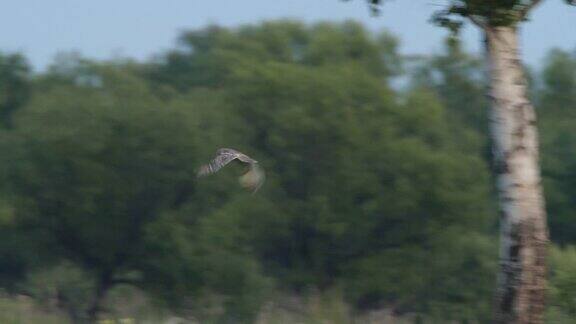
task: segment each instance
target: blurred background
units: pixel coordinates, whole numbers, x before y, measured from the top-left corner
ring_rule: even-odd
[[[427,21],[443,1],[394,1],[386,5],[380,17],[371,18],[364,2],[310,1],[147,1],[51,2],[26,0],[3,5],[0,22],[0,323],[273,323],[489,323],[497,262],[497,217],[489,160],[484,71],[479,35],[469,26],[458,40]],[[523,40],[531,93],[540,117],[543,173],[552,242],[548,323],[573,323],[576,316],[576,45],[576,10],[548,0],[525,26]],[[236,181],[243,169],[232,166],[211,177],[197,180],[194,172],[221,147],[234,147],[259,160],[267,173],[267,181],[255,196],[242,190]]]

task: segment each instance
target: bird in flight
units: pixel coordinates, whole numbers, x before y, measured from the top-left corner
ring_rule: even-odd
[[[247,165],[249,170],[239,178],[240,185],[254,193],[261,187],[265,179],[265,173],[259,165],[257,161],[242,153],[233,149],[227,148],[222,148],[217,150],[215,158],[210,162],[200,167],[197,176],[200,177],[215,173],[228,164],[233,161],[238,161]]]

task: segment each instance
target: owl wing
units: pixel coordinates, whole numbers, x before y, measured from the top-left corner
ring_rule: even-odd
[[[216,172],[238,157],[237,155],[229,152],[221,152],[219,151],[214,159],[207,164],[200,166],[197,176],[205,176]]]
[[[232,161],[236,159],[244,163],[253,164],[257,162],[246,155],[238,151],[231,149],[226,148],[218,149],[216,156],[212,161],[207,164],[200,167],[197,176],[205,176],[216,172],[225,166]]]

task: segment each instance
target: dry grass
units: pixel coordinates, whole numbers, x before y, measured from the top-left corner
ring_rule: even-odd
[[[339,292],[335,291],[321,294],[315,291],[303,296],[279,294],[270,300],[259,313],[255,324],[410,324],[415,322],[414,316],[395,316],[385,309],[359,314],[355,314]],[[108,301],[109,311],[99,322],[99,324],[201,324],[196,321],[175,316],[166,311],[154,307],[151,303],[142,293],[132,289],[122,289],[111,294]],[[65,314],[54,310],[48,310],[38,305],[29,297],[21,296],[16,297],[4,295],[0,295],[0,324],[63,324],[70,323]]]
[[[0,297],[0,323],[5,324],[65,324],[69,322],[65,315],[55,311],[51,311],[43,309],[34,303],[32,299],[26,296],[17,296],[15,297],[2,294]]]

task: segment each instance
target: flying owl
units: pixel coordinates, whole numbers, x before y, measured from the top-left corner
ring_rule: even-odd
[[[254,193],[261,187],[265,179],[265,173],[259,165],[257,161],[242,153],[233,149],[227,148],[222,148],[217,150],[215,158],[209,163],[200,167],[197,174],[199,178],[216,172],[234,160],[238,161],[247,165],[248,171],[239,178],[240,185]]]

